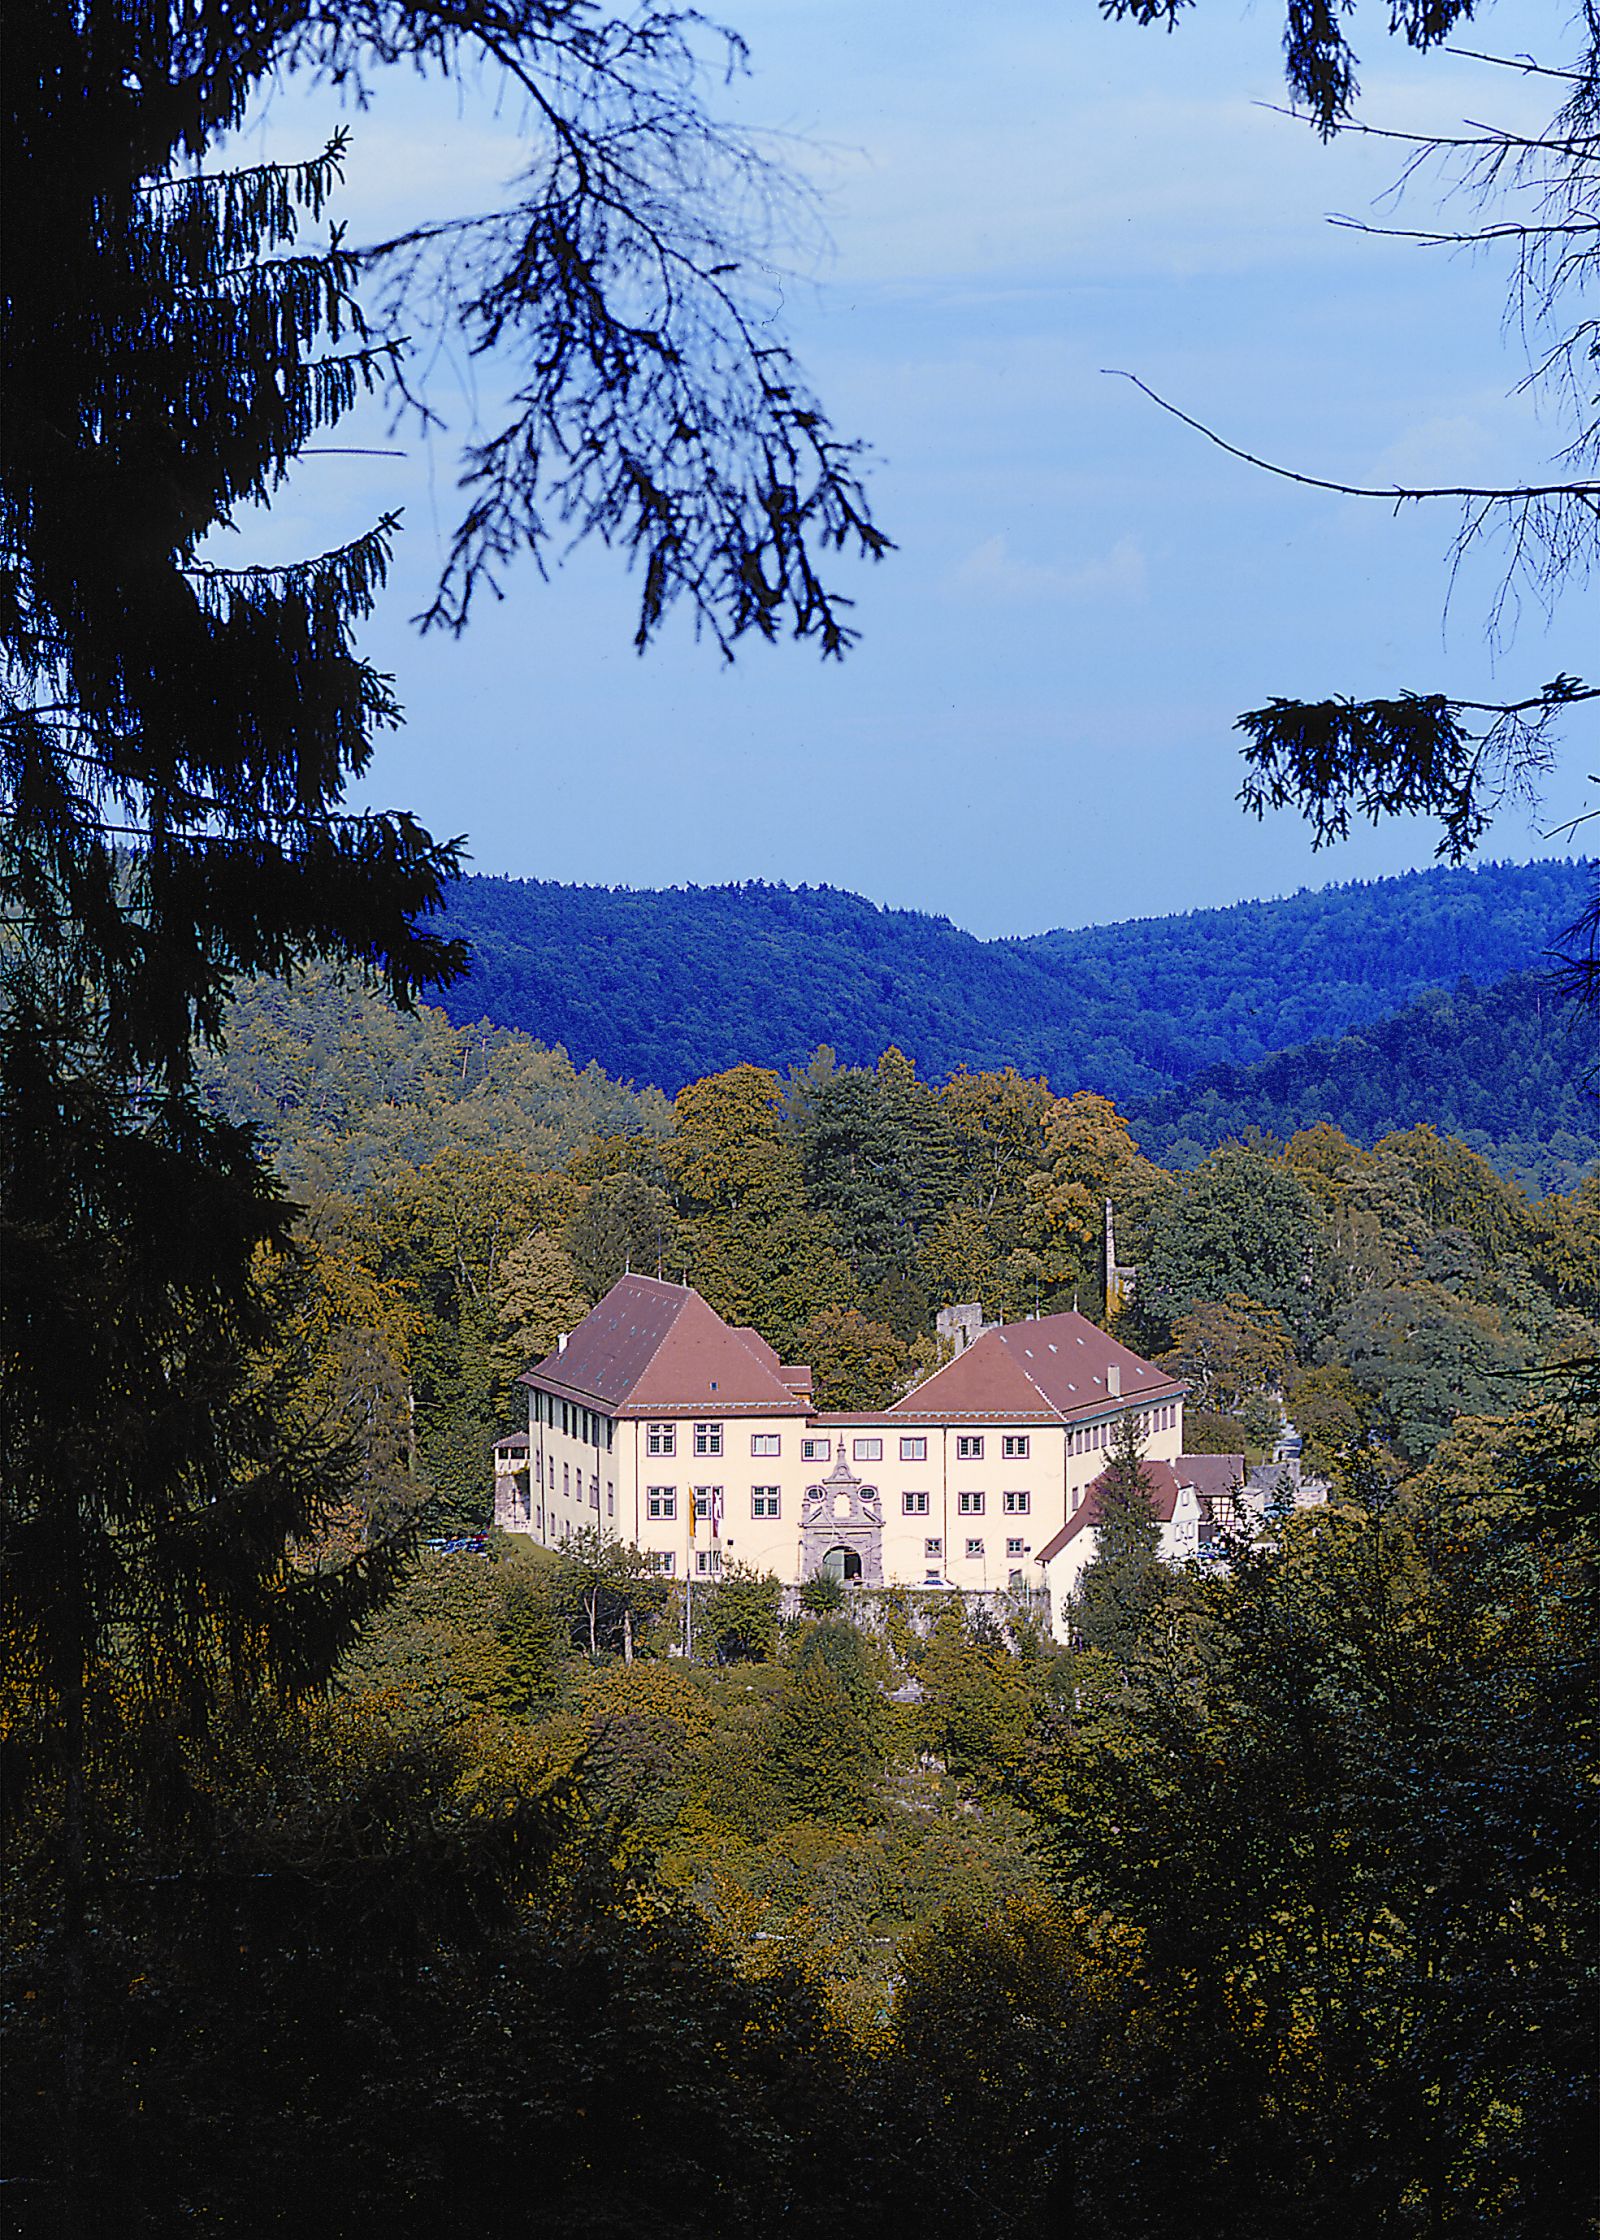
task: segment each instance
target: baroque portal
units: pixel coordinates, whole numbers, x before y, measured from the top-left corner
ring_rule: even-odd
[[[801,1520],[802,1577],[809,1578],[824,1570],[869,1587],[882,1586],[882,1505],[879,1490],[858,1480],[841,1456],[825,1480],[804,1490]]]

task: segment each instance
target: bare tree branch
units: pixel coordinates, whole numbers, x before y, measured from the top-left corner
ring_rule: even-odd
[[[1283,480],[1335,494],[1385,500],[1398,505],[1432,499],[1466,500],[1510,504],[1542,498],[1579,498],[1600,508],[1600,480],[1571,481],[1539,485],[1497,486],[1448,485],[1444,486],[1364,486],[1312,475],[1275,463],[1239,447],[1159,394],[1138,376],[1123,369],[1103,368],[1105,374],[1127,380],[1161,410],[1187,426],[1228,455]]]

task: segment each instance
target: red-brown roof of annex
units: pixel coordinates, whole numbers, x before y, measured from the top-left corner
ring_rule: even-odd
[[[1152,1512],[1159,1523],[1170,1523],[1175,1515],[1180,1492],[1190,1481],[1185,1465],[1191,1458],[1183,1457],[1178,1468],[1169,1463],[1143,1459],[1139,1467],[1151,1500]],[[1103,1471],[1084,1492],[1082,1502],[1056,1533],[1038,1552],[1034,1560],[1041,1565],[1047,1564],[1082,1531],[1098,1526],[1101,1516],[1101,1499],[1110,1471]]]
[[[1117,1342],[1079,1313],[1067,1312],[988,1331],[887,1410],[892,1418],[934,1421],[1045,1421],[1104,1413],[1111,1406],[1181,1397],[1187,1386]]]
[[[520,1381],[615,1417],[662,1417],[697,1414],[807,1415],[810,1407],[810,1371],[784,1370],[774,1349],[753,1330],[728,1326],[694,1289],[631,1273],[620,1279],[559,1348],[522,1375]]]

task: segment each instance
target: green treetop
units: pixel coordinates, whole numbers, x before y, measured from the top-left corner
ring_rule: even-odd
[[[1120,1665],[1128,1666],[1167,1595],[1168,1579],[1159,1555],[1160,1533],[1133,1413],[1127,1412],[1119,1421],[1109,1462],[1096,1485],[1099,1512],[1094,1555],[1081,1576],[1070,1610],[1071,1623],[1088,1647],[1102,1649]]]

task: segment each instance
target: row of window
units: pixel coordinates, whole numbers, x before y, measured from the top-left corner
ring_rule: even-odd
[[[694,1573],[701,1577],[714,1577],[722,1572],[722,1555],[720,1550],[712,1548],[694,1551]],[[677,1569],[675,1552],[668,1550],[646,1550],[646,1560],[651,1571],[659,1576],[672,1577]],[[925,1560],[931,1563],[943,1562],[944,1544],[941,1537],[927,1537],[924,1542]],[[985,1553],[985,1542],[980,1538],[967,1537],[964,1542],[964,1558],[969,1561],[982,1561]],[[1022,1538],[1006,1538],[1005,1551],[1008,1560],[1023,1559],[1029,1551]]]
[[[569,1500],[576,1498],[580,1503],[584,1498],[584,1476],[580,1467],[575,1482],[571,1464],[564,1461],[561,1465],[561,1493]],[[543,1491],[545,1483],[545,1458],[542,1452],[534,1458],[533,1480]],[[592,1507],[599,1508],[599,1478],[592,1474],[588,1481],[588,1499]],[[553,1498],[557,1490],[556,1477],[556,1461],[552,1455],[548,1462],[549,1492]],[[607,1480],[607,1514],[615,1515],[614,1481]]]
[[[695,1422],[692,1428],[693,1452],[696,1457],[720,1457],[724,1451],[724,1426],[719,1422]],[[675,1457],[677,1426],[674,1422],[651,1422],[646,1426],[646,1447],[648,1455],[654,1457]],[[751,1455],[777,1455],[780,1451],[780,1434],[751,1434]]]
[[[610,1452],[613,1441],[612,1420],[549,1394],[534,1392],[534,1419]],[[847,1445],[853,1461],[879,1462],[884,1458],[884,1439],[880,1436],[860,1436],[849,1439],[808,1436],[801,1439],[801,1459],[822,1462],[845,1457]],[[1076,1454],[1109,1448],[1114,1435],[1114,1419],[1105,1419],[1070,1432],[1070,1451]],[[725,1426],[719,1422],[697,1422],[692,1425],[692,1452],[698,1459],[723,1457]],[[677,1423],[653,1422],[646,1425],[646,1452],[652,1458],[676,1458]],[[1138,1426],[1143,1435],[1173,1429],[1178,1416],[1175,1402],[1138,1412]],[[751,1458],[778,1458],[783,1448],[780,1433],[750,1433]],[[985,1459],[986,1434],[968,1433],[956,1437],[957,1460],[973,1461]],[[898,1441],[900,1461],[915,1462],[928,1459],[928,1437],[924,1435],[902,1435]],[[1030,1434],[1000,1434],[1001,1459],[1026,1460],[1030,1455]]]
[[[702,1577],[714,1577],[720,1575],[722,1568],[722,1558],[720,1550],[713,1548],[695,1551],[694,1573]],[[647,1567],[656,1575],[670,1577],[676,1573],[676,1558],[672,1551],[655,1550],[646,1552]]]
[[[1114,1441],[1117,1419],[1107,1419],[1081,1427],[1069,1434],[1069,1452],[1076,1454],[1108,1449]],[[1170,1403],[1138,1411],[1135,1418],[1138,1431],[1144,1436],[1175,1428],[1177,1420],[1177,1403]]]
[[[700,1459],[724,1455],[724,1424],[699,1421],[692,1426],[693,1454]],[[651,1422],[646,1425],[646,1453],[653,1458],[676,1458],[677,1423]],[[884,1439],[880,1436],[862,1436],[836,1441],[838,1457],[843,1460],[848,1445],[851,1460],[877,1462],[884,1458]],[[782,1434],[761,1432],[748,1435],[751,1458],[778,1458],[782,1450]],[[801,1439],[801,1460],[826,1462],[834,1458],[835,1443],[831,1438],[807,1436]],[[927,1461],[928,1436],[903,1434],[898,1441],[900,1461]],[[1026,1460],[1030,1453],[1030,1434],[1003,1434],[1000,1449],[1005,1460]],[[960,1434],[956,1442],[958,1460],[981,1460],[985,1455],[985,1434]]]
[[[532,1396],[532,1419],[589,1445],[602,1446],[609,1452],[613,1445],[614,1423],[593,1411],[536,1389]]]
[[[651,1486],[646,1489],[646,1514],[654,1521],[672,1521],[678,1516],[677,1487]],[[780,1514],[780,1488],[767,1486],[756,1486],[751,1488],[751,1517],[756,1518],[777,1518]],[[696,1520],[706,1520],[721,1512],[723,1488],[719,1487],[695,1487],[693,1491],[693,1509]]]
[[[646,1489],[646,1515],[653,1521],[674,1521],[678,1515],[678,1488],[669,1486],[651,1486]],[[753,1520],[778,1520],[781,1516],[781,1488],[769,1486],[751,1486],[750,1513]],[[1002,1512],[1011,1517],[1031,1514],[1031,1492],[1018,1490],[1002,1492]],[[931,1494],[925,1491],[907,1491],[902,1494],[902,1513],[907,1516],[925,1516],[931,1512]],[[958,1493],[958,1512],[964,1516],[978,1516],[986,1513],[986,1493],[979,1491]],[[694,1488],[694,1515],[703,1520],[713,1513],[713,1496],[720,1496],[721,1488]]]

